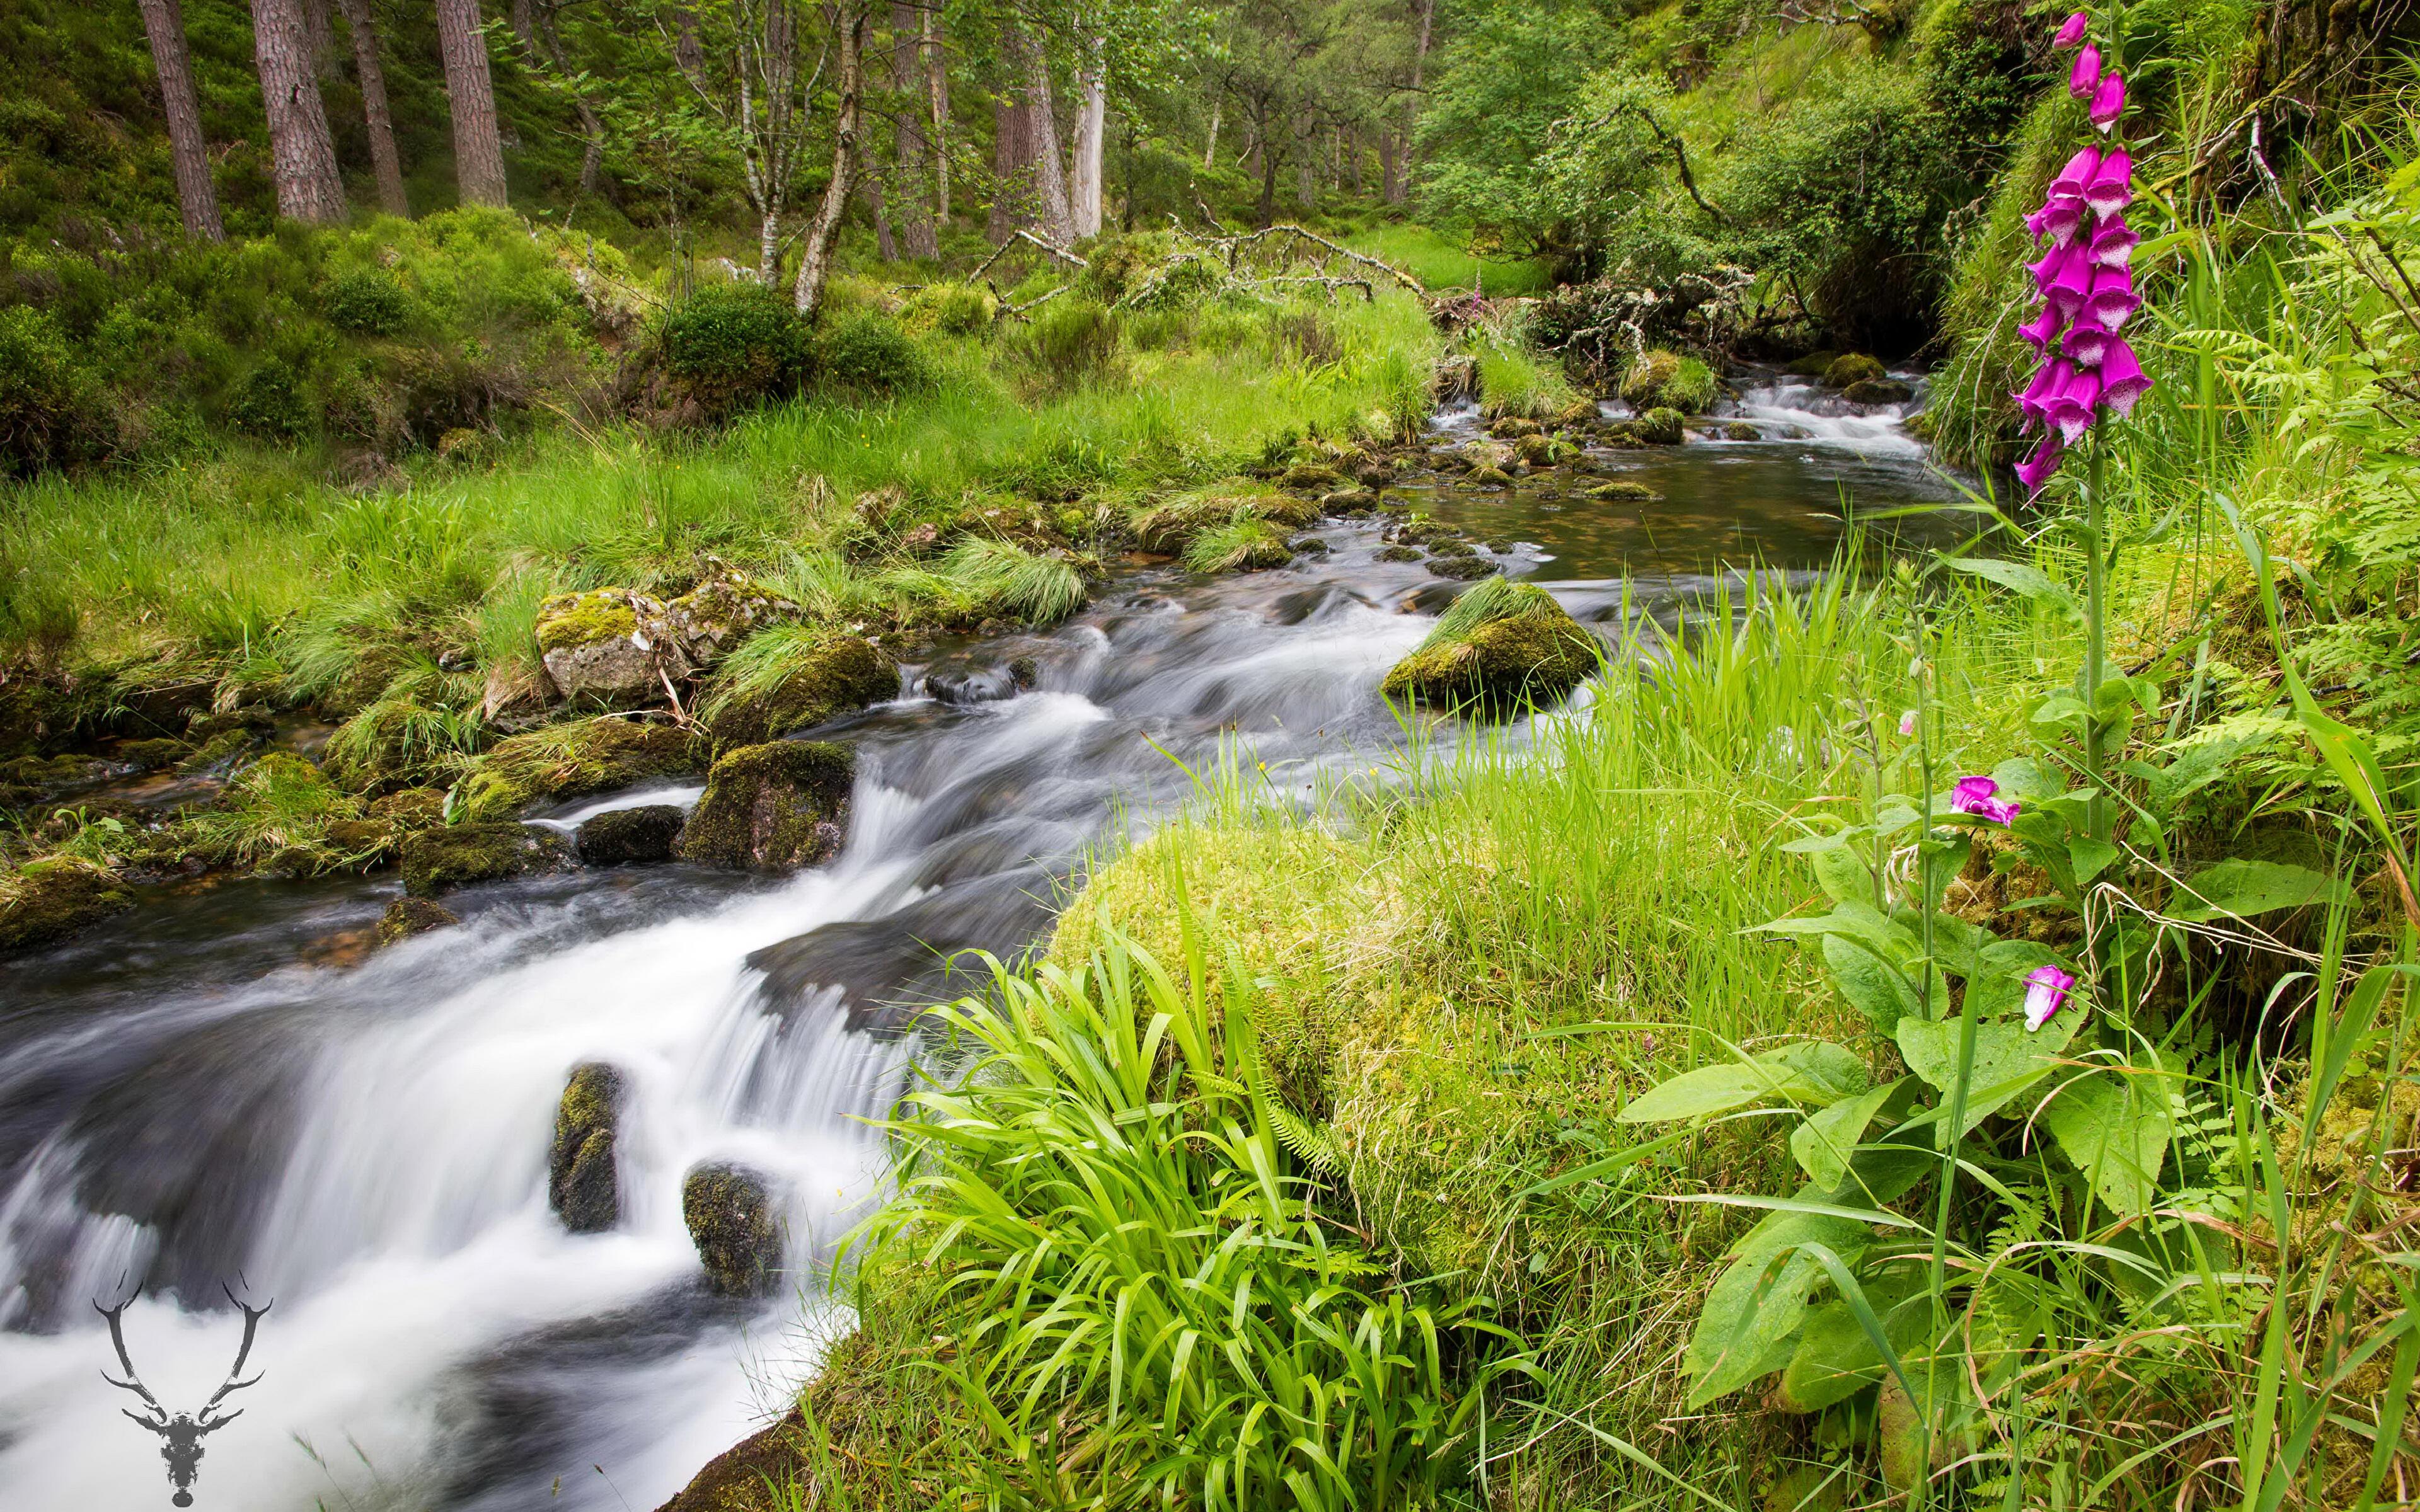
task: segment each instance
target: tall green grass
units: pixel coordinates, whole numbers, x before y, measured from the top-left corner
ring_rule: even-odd
[[[1347,246],[1408,271],[1434,293],[1479,289],[1490,298],[1546,293],[1552,286],[1551,271],[1544,260],[1495,257],[1474,254],[1461,239],[1433,227],[1410,224],[1378,225],[1347,239]]]

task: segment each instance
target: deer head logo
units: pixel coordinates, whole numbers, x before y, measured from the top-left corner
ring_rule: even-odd
[[[146,1406],[142,1412],[121,1410],[128,1418],[162,1438],[161,1451],[174,1492],[171,1503],[179,1508],[193,1505],[192,1488],[204,1452],[199,1440],[243,1414],[240,1410],[220,1413],[219,1405],[234,1392],[256,1383],[262,1377],[241,1378],[259,1321],[274,1303],[255,1309],[240,1302],[229,1288],[227,1297],[245,1314],[242,1339],[228,1377],[197,1413],[170,1413],[141,1382],[132,1363],[122,1331],[122,1316],[132,1296],[111,1309],[93,1304],[107,1320],[116,1355],[126,1379],[122,1380],[103,1374],[103,1380],[140,1397]]]

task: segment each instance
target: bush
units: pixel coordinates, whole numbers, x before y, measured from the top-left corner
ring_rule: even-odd
[[[1020,354],[1054,386],[1074,387],[1114,372],[1122,338],[1118,319],[1106,306],[1078,295],[1056,300],[1037,312],[1016,342]]]
[[[322,301],[328,318],[336,328],[358,334],[381,337],[395,335],[404,328],[411,309],[409,296],[393,276],[381,271],[364,270],[341,274],[330,284]]]
[[[283,360],[271,356],[254,367],[231,399],[228,410],[229,423],[243,432],[267,440],[290,441],[304,436],[311,428],[313,416],[302,393],[302,383],[293,368]]]
[[[19,308],[0,311],[0,470],[25,473],[81,460],[99,452],[107,430],[97,393],[71,357],[56,320],[46,312]]]
[[[934,374],[925,354],[895,320],[874,312],[830,317],[814,333],[812,359],[817,387],[858,395],[876,395],[929,387]]]
[[[674,311],[665,322],[662,338],[666,369],[686,396],[714,414],[721,414],[797,393],[808,368],[807,332],[791,304],[777,291],[754,285],[732,285],[701,289]]]
[[[935,332],[957,335],[971,334],[988,329],[998,315],[1001,301],[985,287],[962,284],[944,283],[929,285],[911,296],[901,311],[901,318],[907,330],[920,333]]]

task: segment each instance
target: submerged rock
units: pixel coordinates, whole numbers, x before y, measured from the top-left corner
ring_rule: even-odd
[[[54,857],[26,864],[13,873],[0,872],[0,957],[60,941],[100,920],[132,907],[133,899],[120,875],[106,867],[70,857]]]
[[[568,869],[573,859],[570,842],[552,832],[507,822],[468,824],[420,832],[404,841],[399,862],[408,893],[427,899],[456,887]]]
[[[410,937],[460,923],[459,918],[451,910],[428,899],[408,895],[392,902],[381,917],[376,928],[376,942],[382,946],[393,945]]]
[[[783,871],[828,861],[842,845],[854,767],[854,750],[838,744],[780,741],[734,749],[714,763],[704,795],[683,832],[678,853],[684,860],[731,869]]]
[[[1497,579],[1476,586],[1449,609],[1426,640],[1388,672],[1382,690],[1390,698],[1499,717],[1559,700],[1596,670],[1603,655],[1598,639],[1577,624],[1543,588]]]
[[[671,861],[688,816],[683,809],[671,805],[652,805],[606,811],[586,821],[576,830],[575,844],[582,863],[593,867]]]
[[[610,1065],[589,1061],[574,1067],[559,1103],[549,1165],[549,1205],[571,1233],[597,1233],[613,1229],[620,1215],[616,1149],[625,1088],[622,1072]]]
[[[729,1296],[758,1297],[769,1294],[778,1284],[783,1254],[772,1193],[764,1176],[734,1164],[715,1161],[693,1167],[684,1179],[682,1206],[685,1223],[714,1290]]]
[[[768,683],[760,677],[713,692],[701,708],[701,715],[717,746],[723,748],[760,744],[823,722],[842,714],[895,697],[899,691],[899,672],[892,658],[863,637],[836,634],[820,641],[800,643],[784,659],[777,677]],[[791,632],[783,631],[781,640],[766,644],[787,644]]]
[[[457,788],[461,815],[472,821],[500,820],[518,813],[532,804],[610,792],[655,779],[695,774],[706,766],[709,752],[705,739],[671,724],[609,716],[542,727],[506,739],[489,751]]]

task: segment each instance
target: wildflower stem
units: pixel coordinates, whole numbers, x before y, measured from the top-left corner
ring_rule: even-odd
[[[2086,768],[2090,790],[2087,812],[2087,834],[2095,841],[2106,840],[2107,815],[2104,793],[2103,722],[2099,700],[2104,667],[2107,552],[2104,542],[2106,517],[2104,504],[2105,425],[2094,425],[2087,459],[2085,537],[2087,552],[2086,590],[2086,641],[2081,688],[2085,711]]]

